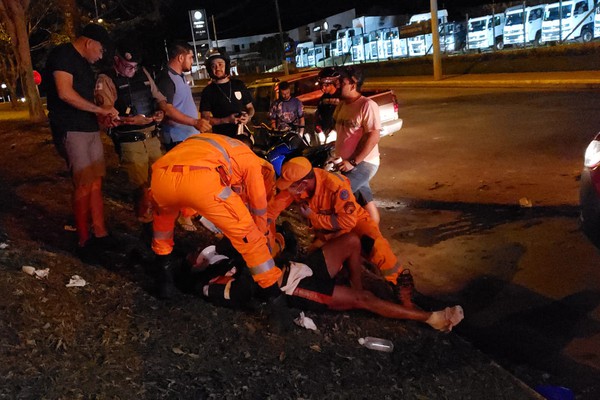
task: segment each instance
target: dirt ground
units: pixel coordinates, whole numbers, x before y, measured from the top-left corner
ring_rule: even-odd
[[[411,322],[388,320],[362,312],[334,313],[306,313],[317,323],[317,332],[299,328],[280,336],[268,332],[263,306],[246,312],[214,306],[193,293],[182,293],[168,302],[154,297],[148,235],[134,219],[125,182],[110,144],[105,142],[109,168],[104,191],[108,226],[121,245],[119,249],[102,254],[96,265],[83,264],[74,254],[75,240],[70,205],[71,183],[63,161],[55,153],[47,126],[33,126],[6,112],[0,123],[0,291],[0,398],[12,399],[320,399],[482,399],[535,399],[533,392],[457,334],[440,334],[425,326]],[[183,255],[193,247],[209,245],[213,239],[205,230],[194,233],[177,231],[177,253]],[[392,353],[380,353],[361,347],[356,340],[367,335],[391,339],[396,347]],[[23,265],[50,271],[47,279],[37,279],[22,272]],[[84,287],[65,287],[74,274],[88,282]]]

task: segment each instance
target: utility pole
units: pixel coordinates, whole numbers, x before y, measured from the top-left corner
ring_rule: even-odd
[[[215,22],[214,13],[212,16],[212,22],[214,35],[216,47],[218,49],[219,47],[218,43],[217,32]]]
[[[289,71],[287,61],[286,62],[285,50],[283,34],[282,26],[279,7],[278,2],[278,0],[274,0],[277,17],[279,31],[280,39],[280,43],[283,56],[282,63],[285,75],[289,75]]]
[[[434,80],[440,80],[442,76],[442,70],[440,49],[439,36],[438,15],[438,11],[437,0],[430,0],[431,16],[432,37],[433,55],[433,64]]]

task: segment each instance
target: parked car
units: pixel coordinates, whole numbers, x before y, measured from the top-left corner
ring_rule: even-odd
[[[600,133],[598,133],[588,146],[585,152],[584,161],[584,167],[581,175],[580,188],[580,201],[582,230],[592,239],[600,239]]]

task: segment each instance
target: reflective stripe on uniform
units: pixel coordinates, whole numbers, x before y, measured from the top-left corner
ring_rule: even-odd
[[[380,269],[381,274],[385,277],[396,274],[399,272],[400,267],[397,263],[393,268],[387,269]]]
[[[248,208],[249,210],[252,215],[261,216],[265,215],[267,211],[267,209],[266,208],[260,209],[256,209],[249,207]]]
[[[214,147],[222,154],[226,161],[228,165],[229,173],[231,176],[232,172],[231,163],[229,155],[225,149],[218,143],[214,140],[209,138],[196,136],[191,137],[191,140],[192,139],[204,141],[211,144]]]
[[[258,275],[262,273],[264,273],[272,269],[275,265],[274,261],[272,258],[268,260],[267,261],[255,266],[249,266],[249,268],[251,275]]]
[[[218,196],[221,200],[226,200],[230,197],[233,192],[231,188],[227,186],[222,189]]]
[[[153,233],[153,235],[154,239],[161,240],[168,240],[173,238],[173,231],[156,231],[156,229]]]

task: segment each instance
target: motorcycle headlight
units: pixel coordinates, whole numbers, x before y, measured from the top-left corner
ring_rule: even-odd
[[[600,163],[600,140],[593,140],[588,146],[585,152],[584,161],[584,166],[588,168],[593,168],[597,167]]]

